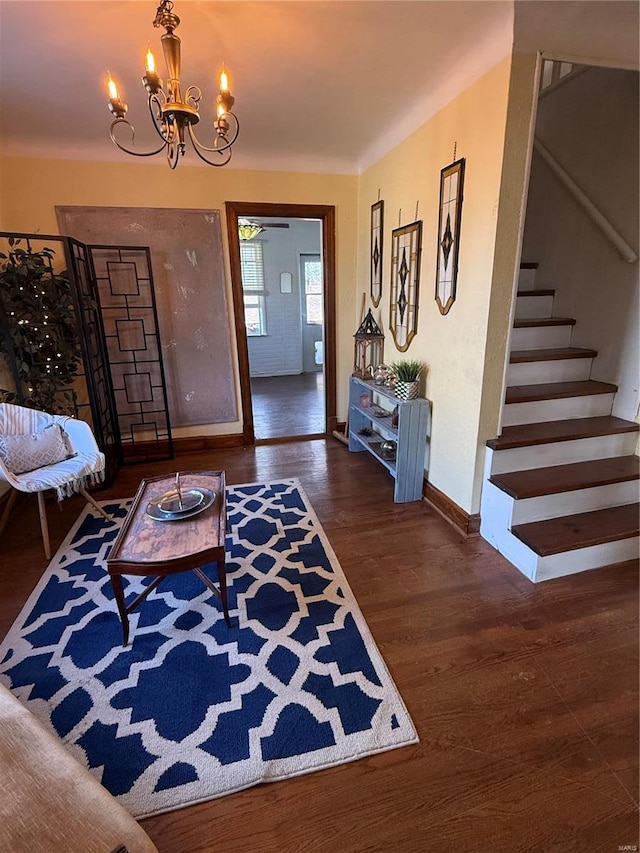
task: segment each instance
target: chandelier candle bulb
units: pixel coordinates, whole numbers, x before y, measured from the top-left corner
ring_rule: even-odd
[[[219,88],[221,93],[229,93],[229,88],[228,75],[226,71],[227,70],[223,70],[220,75],[220,84]]]
[[[127,110],[127,105],[122,102],[118,95],[117,87],[115,82],[108,72],[107,86],[109,95],[109,109],[116,117],[116,119],[123,119]]]
[[[118,100],[118,93],[116,83],[108,72],[107,84],[109,96],[110,100]]]
[[[145,59],[145,66],[146,72],[142,79],[143,84],[146,90],[149,94],[154,95],[158,93],[162,87],[162,83],[157,72],[155,57],[150,47],[147,48]]]

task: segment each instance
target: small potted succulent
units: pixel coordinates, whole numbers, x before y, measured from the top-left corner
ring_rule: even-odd
[[[395,394],[399,399],[406,400],[415,399],[419,397],[419,379],[426,366],[422,362],[415,360],[404,360],[393,364],[392,369],[396,379],[394,388]]]

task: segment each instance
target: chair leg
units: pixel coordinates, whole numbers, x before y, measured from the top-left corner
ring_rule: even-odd
[[[5,527],[9,517],[12,508],[16,500],[18,494],[17,490],[12,488],[8,497],[7,502],[5,506],[4,511],[0,520],[0,535],[1,535]]]
[[[104,510],[93,498],[85,489],[81,488],[80,493],[101,515],[109,521],[112,522],[114,521]]]
[[[44,496],[44,492],[37,492],[38,499],[39,511],[41,528],[44,548],[45,556],[48,560],[51,558],[51,554],[48,529]]]

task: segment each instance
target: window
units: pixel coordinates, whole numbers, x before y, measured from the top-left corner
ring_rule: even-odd
[[[241,242],[240,249],[241,269],[246,330],[248,336],[263,336],[267,334],[266,329],[264,269],[263,256],[263,244],[257,240],[249,242]]]
[[[323,273],[321,260],[319,255],[301,255],[301,263],[304,286],[306,324],[322,325],[323,321]]]

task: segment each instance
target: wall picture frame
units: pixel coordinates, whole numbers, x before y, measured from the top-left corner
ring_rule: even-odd
[[[382,272],[383,250],[384,200],[380,200],[371,206],[371,218],[370,281],[370,293],[372,302],[374,307],[378,307],[382,294]]]
[[[419,285],[422,232],[422,221],[417,221],[392,231],[391,259],[390,318],[389,326],[397,349],[402,352],[406,351],[417,332]]]
[[[446,316],[456,298],[460,234],[465,166],[465,159],[461,158],[441,170],[438,227],[435,298],[441,314]]]

